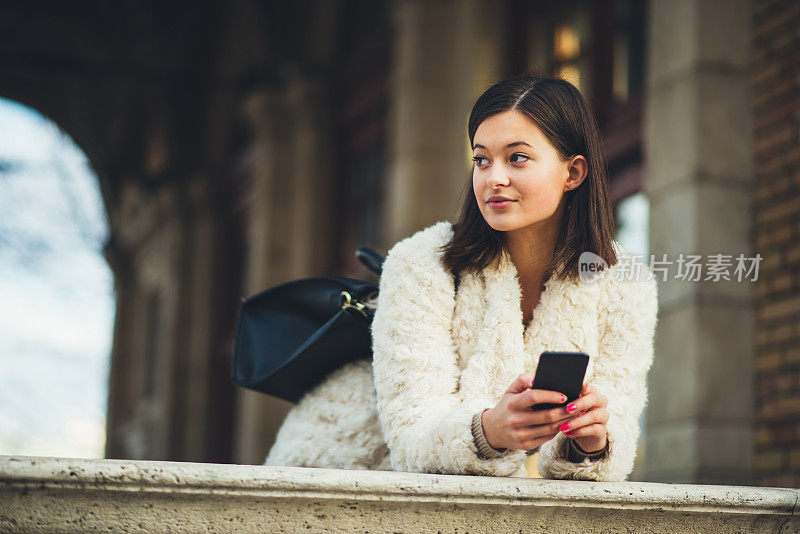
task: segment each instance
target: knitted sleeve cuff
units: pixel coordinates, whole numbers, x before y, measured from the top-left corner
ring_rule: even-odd
[[[601,459],[605,457],[609,449],[608,439],[604,448],[596,452],[588,453],[578,446],[574,439],[568,437],[567,441],[568,453],[568,460],[572,462],[579,463],[583,461],[584,459],[595,460]]]
[[[491,446],[486,439],[483,428],[482,419],[483,410],[473,415],[471,428],[475,444],[477,448],[479,457],[483,459],[499,458],[509,453],[510,449],[506,448],[500,449],[496,449]]]

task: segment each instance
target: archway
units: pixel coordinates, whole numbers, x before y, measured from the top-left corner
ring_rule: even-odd
[[[96,176],[82,150],[57,125],[33,109],[10,100],[0,99],[0,284],[0,454],[14,454],[100,458],[104,455],[108,373],[115,308],[113,275],[102,254],[109,227]]]

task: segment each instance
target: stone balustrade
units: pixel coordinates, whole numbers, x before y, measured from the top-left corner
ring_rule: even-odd
[[[171,462],[0,456],[0,532],[292,532],[584,532],[800,532],[800,520],[796,514],[800,489],[625,482],[621,483],[327,469]]]

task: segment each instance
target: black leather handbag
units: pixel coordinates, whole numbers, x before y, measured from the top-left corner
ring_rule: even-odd
[[[332,372],[349,362],[372,358],[371,325],[374,314],[374,303],[378,290],[376,284],[350,278],[336,277],[315,277],[286,282],[243,300],[238,314],[235,334],[232,367],[232,380],[239,386],[271,395],[294,403]],[[380,274],[384,258],[368,248],[360,248],[355,255],[373,272]]]

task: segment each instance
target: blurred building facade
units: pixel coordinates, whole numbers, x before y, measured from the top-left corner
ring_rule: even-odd
[[[285,280],[327,274],[375,279],[352,255],[360,245],[384,253],[394,242],[438,220],[454,217],[463,195],[471,193],[466,121],[473,101],[491,84],[506,76],[541,73],[566,77],[580,88],[598,117],[608,158],[613,200],[618,209],[635,194],[647,198],[649,250],[674,258],[681,254],[764,256],[756,283],[664,280],[660,285],[660,317],[642,450],[632,478],[652,481],[800,486],[800,141],[800,10],[795,2],[780,0],[581,1],[467,0],[328,1],[268,2],[237,0],[229,2],[52,5],[6,4],[0,7],[0,95],[33,106],[59,123],[85,151],[97,171],[113,230],[106,254],[116,276],[117,308],[109,399],[107,457],[116,458],[262,463],[290,403],[232,387],[229,370],[236,311],[242,298]]]

